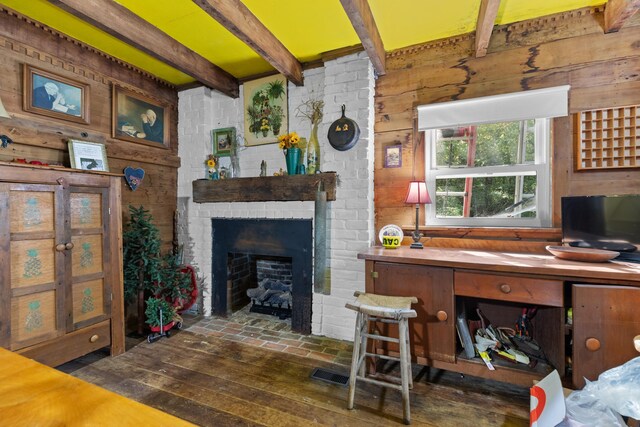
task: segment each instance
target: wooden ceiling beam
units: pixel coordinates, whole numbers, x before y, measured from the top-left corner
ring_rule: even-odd
[[[237,79],[208,60],[180,43],[124,7],[111,0],[48,0],[49,2],[124,42],[192,77],[206,86],[235,98],[239,97],[239,84]]]
[[[386,55],[383,43],[376,24],[374,17],[367,0],[340,0],[343,7],[361,41],[363,46],[369,57],[377,74],[382,75],[386,74]]]
[[[606,4],[604,13],[605,17],[604,21],[605,27],[605,33],[610,33],[619,31],[626,21],[628,21],[640,8],[640,0],[609,0]]]
[[[295,57],[240,0],[193,0],[196,4],[233,34],[254,50],[290,81],[299,86],[303,85],[302,65]]]
[[[482,57],[486,56],[489,44],[499,7],[500,3],[500,0],[481,0],[476,29],[475,38],[475,57]]]

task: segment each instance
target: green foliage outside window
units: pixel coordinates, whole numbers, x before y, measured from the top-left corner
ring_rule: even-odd
[[[476,151],[472,167],[502,166],[532,163],[535,161],[535,148],[534,119],[523,122],[514,122],[479,125],[475,129],[477,133]],[[520,217],[535,217],[536,175],[523,176],[515,174],[510,176],[496,176],[474,177],[472,181],[472,195],[470,209],[470,217],[490,217],[508,213],[515,210],[525,210]],[[441,193],[435,196],[436,213],[437,217],[463,217],[463,196],[465,188],[465,177],[447,178],[443,176],[436,179],[436,193]],[[439,137],[436,143],[436,168],[460,168],[460,172],[464,175],[467,168],[468,144],[466,136],[458,137]],[[525,141],[524,150],[519,159],[518,152],[519,140],[521,132]],[[521,180],[523,198],[516,200],[516,186],[520,185]]]

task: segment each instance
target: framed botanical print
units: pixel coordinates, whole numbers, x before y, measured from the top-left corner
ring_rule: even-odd
[[[279,135],[288,133],[288,117],[287,80],[283,75],[279,74],[244,83],[243,89],[244,95],[244,114],[245,136],[245,145],[249,146],[276,143]]]
[[[231,128],[214,129],[212,132],[212,154],[215,156],[222,157],[231,156],[232,149],[232,145],[235,141],[236,132],[235,128],[231,127]]]
[[[112,112],[112,137],[133,142],[139,143],[162,148],[169,148],[169,107],[135,92],[113,85]]]
[[[23,107],[25,111],[60,119],[89,125],[90,85],[25,64],[23,68]]]
[[[109,171],[105,147],[103,144],[77,140],[69,140],[68,142],[71,167],[77,169],[96,171]]]

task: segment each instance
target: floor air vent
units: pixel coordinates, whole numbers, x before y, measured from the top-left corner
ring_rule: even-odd
[[[345,375],[321,368],[315,368],[311,374],[311,378],[339,385],[344,386],[348,385],[349,377],[348,375]]]

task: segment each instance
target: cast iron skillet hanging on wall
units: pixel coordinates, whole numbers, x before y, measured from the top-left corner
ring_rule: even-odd
[[[328,139],[332,147],[340,151],[345,151],[352,148],[358,141],[360,134],[360,130],[358,124],[353,120],[345,117],[345,105],[342,105],[342,117],[331,124],[328,133]]]

